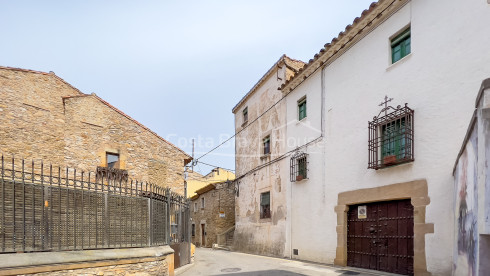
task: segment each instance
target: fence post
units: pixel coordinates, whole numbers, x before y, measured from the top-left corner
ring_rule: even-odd
[[[110,224],[108,214],[108,193],[105,193],[104,196],[104,218],[103,222],[104,226],[104,246],[107,248],[109,245],[109,228]]]
[[[147,200],[148,200],[148,227],[148,246],[152,246],[153,239],[152,234],[153,236],[153,229],[152,216],[153,218],[152,206],[153,202],[152,197],[153,192],[152,187],[153,186],[150,182],[150,195]],[[148,188],[147,191],[148,193]]]
[[[166,191],[165,189],[166,203],[166,241],[168,245],[170,245],[171,227],[170,211],[171,203],[171,198],[170,191],[167,187]]]

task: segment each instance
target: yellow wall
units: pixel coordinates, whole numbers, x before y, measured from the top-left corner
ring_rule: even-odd
[[[230,180],[230,181],[235,179],[235,175],[234,173],[221,168],[217,168],[204,176],[196,172],[190,173],[188,174],[187,185],[187,197],[191,197],[196,195],[195,191],[209,184],[214,183]]]

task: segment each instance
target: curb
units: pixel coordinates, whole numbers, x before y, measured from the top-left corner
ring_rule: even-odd
[[[174,275],[179,275],[185,272],[194,266],[195,262],[188,264],[178,268],[174,270]]]

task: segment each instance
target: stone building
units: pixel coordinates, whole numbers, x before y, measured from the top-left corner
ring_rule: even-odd
[[[235,174],[232,172],[222,168],[213,168],[207,175],[202,175],[196,171],[188,172],[187,182],[187,197],[191,197],[195,195],[197,190],[202,188],[212,183],[216,183],[226,181],[233,181],[235,178]]]
[[[288,170],[288,159],[277,160],[285,150],[286,124],[285,117],[286,109],[284,101],[279,101],[283,95],[277,88],[294,74],[303,66],[303,62],[295,60],[283,55],[264,75],[240,101],[233,109],[235,116],[236,166],[237,184],[236,213],[236,225],[234,243],[234,249],[240,251],[268,255],[282,256],[284,252],[284,245],[287,239],[286,234],[286,190],[287,179],[284,175]],[[260,115],[270,108],[268,112],[261,116]],[[274,105],[278,100],[279,104]]]
[[[183,194],[184,190],[183,179],[184,163],[190,161],[190,156],[146,127],[94,94],[85,94],[69,84],[55,74],[9,67],[0,67],[0,152],[6,156],[15,155],[17,160],[23,159],[40,159],[57,166],[67,166],[86,171],[96,171],[97,167],[110,167],[126,171],[131,179],[156,183],[160,185],[170,187],[176,192]]]
[[[192,241],[196,246],[207,247],[212,247],[213,244],[217,244],[221,235],[224,239],[223,243],[226,243],[226,235],[232,240],[235,221],[235,190],[233,181],[225,181],[223,182],[210,184],[196,191],[196,195],[191,198],[191,214],[192,226],[191,231]]]
[[[279,84],[282,94],[254,114],[260,120],[252,122],[239,135],[255,146],[272,145],[282,138],[288,142],[265,162],[259,163],[265,157],[258,149],[253,157],[258,161],[243,163],[241,152],[245,147],[237,146],[236,166],[238,183],[236,242],[243,238],[244,251],[345,266],[351,266],[410,275],[452,275],[454,267],[462,275],[478,275],[478,265],[483,265],[488,258],[478,259],[473,248],[468,248],[468,234],[463,238],[460,247],[455,240],[455,229],[471,232],[454,224],[467,210],[454,214],[461,202],[455,199],[456,190],[465,186],[452,178],[454,162],[465,136],[467,124],[474,110],[474,99],[483,80],[490,76],[489,34],[490,8],[488,0],[465,1],[380,0],[374,3],[316,54],[308,63],[283,84]],[[275,127],[269,139],[253,128],[263,130],[262,121],[271,116],[286,123],[283,136],[274,135]],[[261,194],[268,192],[267,186],[274,187],[270,194],[277,193],[277,183],[281,183],[282,200],[272,196],[260,207]],[[261,209],[270,211],[274,231],[267,231],[258,215]],[[234,113],[237,132],[248,124],[242,122],[244,103]],[[253,176],[247,185],[239,182]],[[480,199],[478,212],[482,212],[483,203]],[[488,243],[487,238],[480,238],[479,243]],[[484,228],[481,218],[477,227]],[[267,176],[260,172],[271,169]],[[268,233],[280,234],[279,238]]]

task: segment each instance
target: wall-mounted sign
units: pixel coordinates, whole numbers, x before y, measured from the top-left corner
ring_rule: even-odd
[[[361,206],[358,206],[358,219],[366,219],[367,217],[367,206],[365,205]]]
[[[225,216],[225,212],[224,211],[220,211],[219,213],[219,217],[222,218],[226,217]]]

